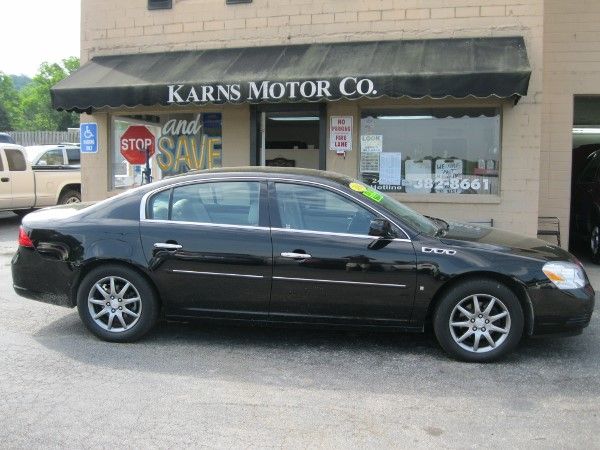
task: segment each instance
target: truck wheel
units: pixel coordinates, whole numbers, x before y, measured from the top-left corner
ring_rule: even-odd
[[[60,195],[58,203],[62,205],[63,204],[81,203],[81,195],[79,191],[73,189],[70,189],[66,190]]]

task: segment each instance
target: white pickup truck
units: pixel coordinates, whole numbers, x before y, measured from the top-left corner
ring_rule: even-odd
[[[26,149],[19,145],[4,143],[0,143],[0,210],[11,210],[21,216],[32,209],[60,204],[81,202],[81,174],[79,165],[61,164],[39,164],[32,166],[27,157]]]

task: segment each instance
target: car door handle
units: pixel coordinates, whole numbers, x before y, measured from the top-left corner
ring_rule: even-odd
[[[312,258],[310,254],[303,253],[287,252],[283,252],[282,251],[281,256],[285,258],[296,259],[305,259]]]
[[[10,179],[7,177],[2,177],[1,179],[0,177],[0,181],[3,182],[9,182]]]
[[[153,245],[155,249],[164,250],[177,250],[182,249],[182,245],[178,244],[168,243],[154,243],[154,245]]]

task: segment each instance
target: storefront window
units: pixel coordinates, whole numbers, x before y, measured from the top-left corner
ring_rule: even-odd
[[[496,108],[436,108],[432,109],[420,109],[363,111],[361,115],[360,161],[359,168],[361,180],[379,190],[417,194],[499,194],[500,146],[500,111]]]
[[[181,113],[179,114],[166,114],[147,116],[114,116],[112,122],[112,145],[110,158],[111,172],[111,188],[115,189],[136,187],[144,183],[145,153],[149,147],[152,154],[150,161],[151,175],[153,180],[194,170],[222,167],[221,113]],[[136,160],[136,151],[143,152]]]

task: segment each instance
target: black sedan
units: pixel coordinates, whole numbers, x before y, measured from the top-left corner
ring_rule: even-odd
[[[514,349],[524,335],[558,332],[577,335],[589,323],[594,305],[594,292],[580,263],[566,251],[540,240],[490,228],[448,222],[419,214],[390,197],[352,179],[333,173],[296,169],[242,168],[213,170],[175,177],[138,188],[90,206],[82,204],[50,208],[26,215],[20,230],[19,248],[12,260],[14,291],[25,297],[77,309],[82,320],[92,333],[107,341],[134,341],[147,333],[161,316],[171,320],[209,319],[421,331],[430,323],[441,346],[454,357],[469,361],[491,361]]]

